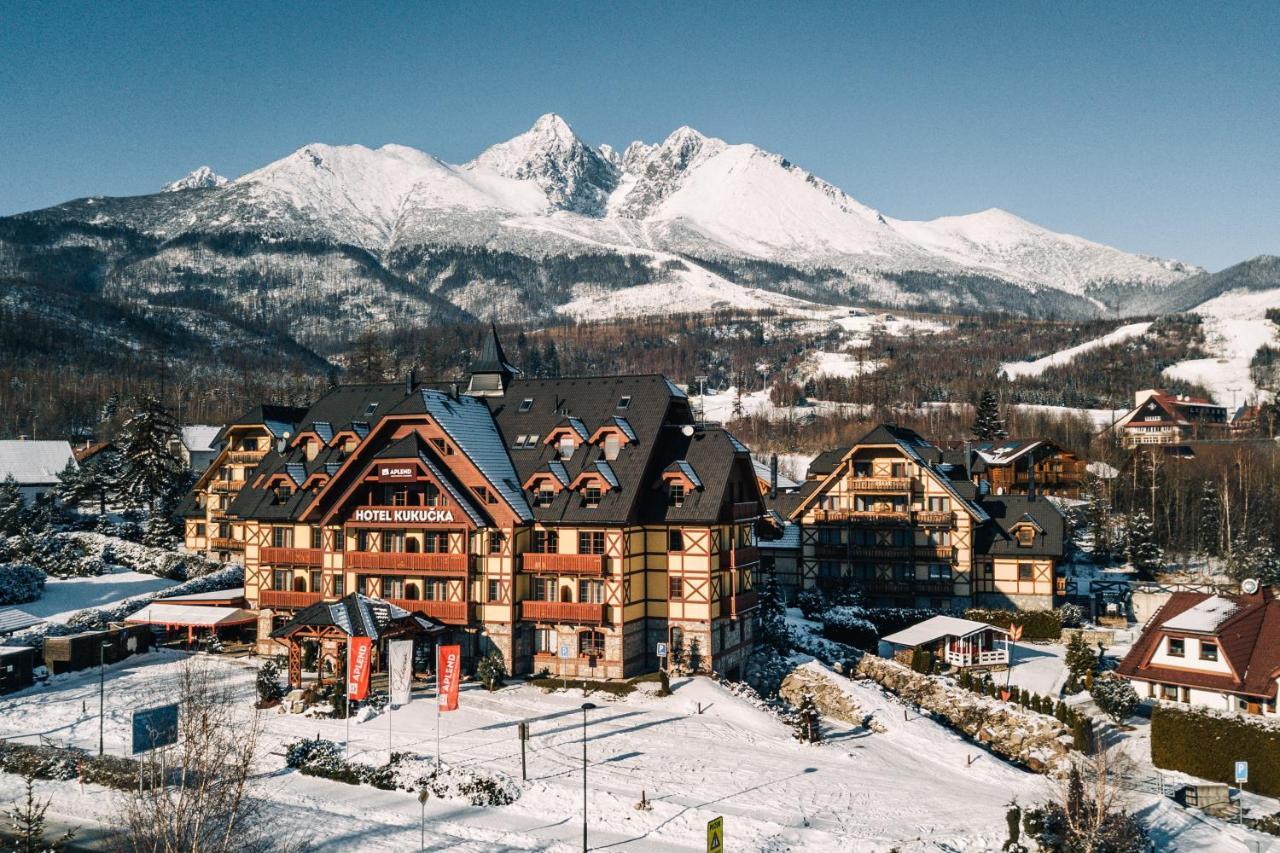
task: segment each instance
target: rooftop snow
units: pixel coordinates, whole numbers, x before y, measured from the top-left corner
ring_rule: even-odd
[[[213,444],[221,430],[220,426],[204,425],[189,425],[182,427],[181,433],[183,446],[189,451],[198,452],[211,451],[215,449]]]
[[[934,642],[945,637],[964,637],[985,630],[994,630],[1000,633],[1009,633],[1003,629],[986,623],[949,616],[935,616],[896,633],[883,637],[883,641],[896,645],[913,646]]]
[[[1218,596],[1213,596],[1171,619],[1162,626],[1166,630],[1202,633],[1213,633],[1238,607],[1237,602]]]
[[[0,440],[0,481],[11,475],[21,485],[51,485],[58,482],[58,476],[66,467],[69,462],[74,464],[74,458],[70,444],[64,441]]]

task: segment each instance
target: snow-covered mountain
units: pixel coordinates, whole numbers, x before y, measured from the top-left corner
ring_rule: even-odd
[[[596,317],[616,312],[699,310],[732,305],[770,306],[794,297],[908,307],[1086,316],[1126,310],[1201,270],[1183,264],[1140,256],[1040,227],[998,209],[916,223],[887,216],[781,157],[749,144],[730,144],[682,126],[659,144],[633,143],[622,150],[585,144],[561,117],[548,114],[519,136],[491,147],[461,166],[409,147],[311,144],[228,183],[205,166],[153,196],[85,199],[0,220],[0,274],[29,278],[52,265],[103,293],[184,302],[213,300],[260,321],[342,315],[335,323],[399,322],[442,316],[548,317],[561,312]]]

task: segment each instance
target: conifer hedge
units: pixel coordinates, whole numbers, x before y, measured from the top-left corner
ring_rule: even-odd
[[[1280,796],[1280,729],[1257,724],[1241,718],[1233,718],[1195,710],[1188,710],[1159,704],[1152,710],[1151,751],[1153,764],[1160,768],[1180,771],[1209,780],[1228,783],[1234,783],[1234,761],[1241,760],[1249,761],[1249,781],[1246,785],[1247,790],[1272,797]]]
[[[1034,610],[1024,611],[976,608],[965,610],[964,617],[971,620],[985,623],[1006,629],[1015,624],[1023,626],[1022,640],[1057,640],[1061,639],[1062,625],[1061,614],[1055,610]]]

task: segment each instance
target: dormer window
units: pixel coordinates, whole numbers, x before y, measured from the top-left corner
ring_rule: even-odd
[[[628,408],[631,402],[632,398],[629,394],[620,398],[617,404],[617,408],[620,410],[624,410]]]
[[[598,484],[593,484],[585,487],[583,491],[583,496],[584,506],[588,508],[598,508],[602,499],[603,492]]]
[[[560,438],[558,442],[558,451],[559,455],[562,460],[570,460],[576,449],[576,444],[570,436],[566,435]]]
[[[1029,547],[1034,544],[1035,534],[1035,530],[1031,526],[1023,525],[1016,530],[1015,535],[1020,547]]]
[[[682,507],[684,503],[686,495],[685,485],[677,481],[672,481],[668,487],[668,505],[674,507]]]
[[[283,484],[275,487],[274,494],[277,502],[285,502],[292,496],[293,490],[291,486]]]
[[[618,435],[612,433],[607,435],[604,441],[604,449],[605,459],[609,461],[617,460],[622,444]]]
[[[518,412],[523,413],[530,411],[534,402],[533,398],[524,398],[519,405]]]
[[[1181,658],[1185,656],[1185,641],[1181,638],[1168,637],[1167,652],[1168,656]]]
[[[535,507],[542,508],[549,507],[554,500],[556,492],[549,487],[545,486],[538,489],[534,494],[533,502]]]

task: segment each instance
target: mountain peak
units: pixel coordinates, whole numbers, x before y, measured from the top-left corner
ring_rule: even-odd
[[[191,189],[197,189],[221,186],[227,183],[227,179],[216,173],[207,165],[202,165],[182,178],[164,185],[162,192],[174,192]]]
[[[529,133],[566,140],[576,140],[576,135],[570,126],[562,117],[555,113],[546,113],[538,118],[531,127]]]

